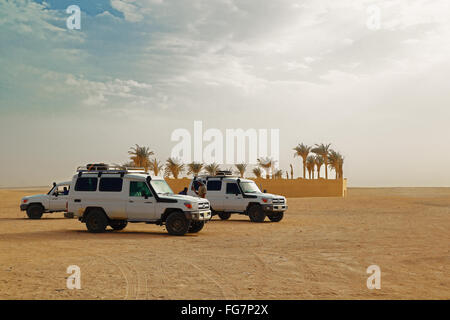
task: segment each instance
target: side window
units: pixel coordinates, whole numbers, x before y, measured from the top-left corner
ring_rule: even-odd
[[[220,191],[222,187],[222,181],[220,180],[209,180],[207,183],[207,190],[210,191]]]
[[[149,189],[145,181],[130,181],[130,189],[129,196],[132,197],[143,197],[145,196],[152,197],[152,194]]]
[[[108,192],[120,192],[122,191],[123,179],[121,178],[106,178],[106,177],[100,179],[99,187],[99,191]]]
[[[226,189],[226,193],[229,194],[240,194],[240,191],[238,185],[235,183],[227,183]]]
[[[57,187],[54,192],[57,192],[58,196],[68,195],[69,193],[69,188],[71,188],[67,185],[61,185]]]
[[[90,177],[80,177],[79,179],[78,177],[75,187],[75,191],[95,191],[97,190],[97,186],[98,178]]]

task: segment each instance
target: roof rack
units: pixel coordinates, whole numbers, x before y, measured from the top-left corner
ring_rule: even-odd
[[[121,174],[122,177],[126,173],[148,173],[144,168],[134,167],[130,167],[115,165],[110,165],[101,163],[99,164],[89,164],[82,166],[77,167],[78,176],[80,176],[84,173],[98,173],[100,177],[104,173],[110,174],[114,173]]]
[[[216,176],[231,176],[233,175],[231,171],[229,170],[220,170],[216,172]]]
[[[227,170],[219,170],[221,171],[217,171],[215,175],[208,175],[210,174],[195,176],[194,179],[201,178],[209,179],[210,178],[220,178],[222,179],[226,177],[238,178],[240,176],[236,175],[233,175],[231,171]]]

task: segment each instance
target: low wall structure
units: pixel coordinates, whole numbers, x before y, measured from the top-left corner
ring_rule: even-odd
[[[331,179],[327,180],[323,179],[316,179],[312,180],[299,178],[297,179],[253,179],[258,186],[263,192],[264,188],[269,193],[279,194],[289,198],[306,197],[345,197],[347,193],[347,179]],[[166,178],[166,180],[174,192],[177,193],[183,190],[184,187],[189,187],[190,179],[186,178],[178,179],[174,179]]]

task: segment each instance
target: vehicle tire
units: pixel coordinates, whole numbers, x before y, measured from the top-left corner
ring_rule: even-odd
[[[110,222],[110,226],[116,231],[123,230],[127,225],[127,220],[113,220],[111,221]]]
[[[188,232],[191,233],[197,233],[202,230],[205,224],[205,222],[203,221],[191,221],[190,226]]]
[[[284,215],[284,213],[282,212],[278,212],[268,215],[268,217],[270,220],[270,221],[274,222],[278,222],[282,220]]]
[[[249,217],[252,222],[263,222],[266,216],[266,215],[261,206],[257,205],[253,205],[248,209],[248,213]]]
[[[70,219],[74,218],[74,214],[72,213],[64,212],[64,217]]]
[[[108,224],[108,220],[105,214],[102,210],[96,209],[92,209],[88,214],[86,220],[86,226],[89,232],[96,233],[101,233],[105,231]]]
[[[32,204],[27,208],[26,212],[29,219],[40,219],[42,216],[44,212],[44,208],[39,204]]]
[[[174,235],[180,236],[185,234],[188,232],[190,225],[190,220],[188,220],[183,212],[173,212],[167,217],[166,222],[166,228],[169,234]]]
[[[231,213],[227,212],[219,212],[218,214],[221,220],[227,220],[231,217]]]

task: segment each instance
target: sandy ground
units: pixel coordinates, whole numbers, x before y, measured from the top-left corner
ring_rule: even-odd
[[[199,234],[180,237],[169,236],[163,227],[141,224],[131,224],[124,231],[89,235],[84,225],[75,219],[64,219],[62,213],[45,215],[41,220],[31,221],[17,207],[22,196],[48,190],[0,190],[0,299],[248,299],[407,299],[450,299],[450,188],[393,188],[387,189],[349,189],[348,198],[314,198],[288,199],[289,209],[284,220],[278,223],[251,224],[247,217],[235,215],[228,221],[212,220]],[[367,276],[366,268],[374,263],[381,268],[381,290],[369,290],[366,285]],[[81,267],[81,290],[66,289],[67,268],[70,264]]]

